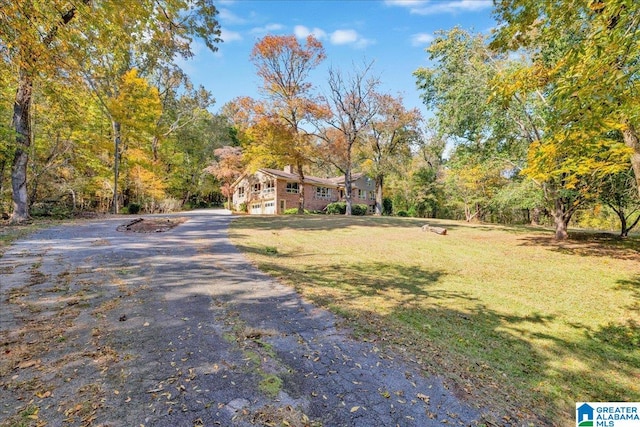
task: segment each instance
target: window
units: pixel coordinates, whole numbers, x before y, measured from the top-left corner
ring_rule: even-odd
[[[264,185],[263,194],[273,193],[275,190],[275,184],[273,180],[268,180],[270,181],[266,181]]]
[[[317,198],[327,199],[331,197],[331,189],[324,187],[316,187],[316,189],[315,194]]]
[[[255,193],[260,193],[261,189],[261,184],[259,183],[255,183],[257,184],[253,184],[252,189],[252,193],[257,194]]]
[[[364,200],[366,200],[367,196],[367,191],[359,189],[358,190],[358,198]]]
[[[238,197],[242,198],[245,197],[245,188],[243,185],[242,187],[238,187],[237,191],[238,193]]]
[[[369,196],[369,200],[374,201],[376,199],[376,195],[375,191],[370,191]]]
[[[288,182],[286,185],[286,192],[288,193],[292,193],[296,194],[299,193],[299,184],[296,182]]]

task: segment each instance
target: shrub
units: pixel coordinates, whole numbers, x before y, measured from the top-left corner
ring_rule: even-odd
[[[138,214],[139,213],[141,209],[141,205],[137,203],[130,203],[128,206],[128,213],[134,215]]]
[[[330,203],[326,208],[326,213],[332,215],[344,215],[346,211],[346,203],[344,202],[333,202],[335,203]]]
[[[326,213],[333,215],[344,215],[346,212],[346,202],[335,202],[330,204],[326,208]],[[368,211],[368,206],[364,204],[352,204],[352,215],[357,215],[359,216],[366,215]]]
[[[248,204],[246,202],[242,202],[239,206],[239,212],[248,212]]]
[[[399,210],[401,211],[396,212],[396,216],[401,217],[407,217],[409,216],[407,212],[408,211],[403,210]]]
[[[391,198],[383,198],[383,201],[382,214],[387,216],[392,214],[393,210],[393,203]]]
[[[361,216],[363,216],[367,214],[368,210],[368,206],[364,204],[353,204],[352,207],[352,215]]]
[[[283,214],[288,215],[293,215],[298,214],[298,208],[289,208],[284,211]],[[312,213],[310,211],[305,209],[304,212],[305,215]]]

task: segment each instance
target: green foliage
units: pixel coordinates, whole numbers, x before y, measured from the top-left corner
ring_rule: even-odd
[[[330,215],[344,215],[346,212],[346,202],[333,202],[335,203],[330,203],[326,208],[326,213]]]
[[[396,212],[396,216],[401,217],[408,217],[409,215],[409,213],[405,210],[400,210]]]
[[[325,210],[327,214],[332,215],[345,215],[346,211],[346,202],[334,202],[327,205]],[[367,214],[368,210],[368,206],[364,204],[352,204],[352,215],[363,216]]]
[[[368,210],[368,206],[364,204],[353,204],[352,207],[352,215],[361,216],[363,216],[367,214]]]
[[[386,197],[384,198],[383,199],[383,209],[382,214],[387,216],[392,214],[393,212],[393,202],[391,198]]]
[[[283,214],[288,215],[297,215],[298,213],[298,208],[289,208],[284,211]],[[305,208],[304,213],[305,215],[313,213]]]
[[[130,203],[128,206],[128,213],[134,215],[135,215],[139,213],[141,209],[141,205],[136,203]]]

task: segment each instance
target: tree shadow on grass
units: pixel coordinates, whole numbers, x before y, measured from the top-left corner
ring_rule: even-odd
[[[628,308],[633,311],[640,312],[640,276],[630,280],[623,280],[625,279],[618,280],[617,285],[614,290],[626,291],[631,293],[631,299],[630,304]]]
[[[568,240],[562,241],[555,240],[552,236],[542,235],[526,236],[520,239],[522,246],[538,246],[547,248],[552,251],[557,252],[562,254],[584,256],[605,257],[626,260],[636,260],[640,261],[640,240],[633,238],[621,239],[614,235],[609,233],[573,233]]]
[[[259,267],[295,286],[304,296],[342,316],[357,337],[387,343],[407,354],[432,374],[448,378],[451,386],[459,396],[471,399],[481,407],[492,408],[486,415],[486,420],[498,425],[518,425],[530,421],[538,425],[564,425],[573,420],[573,404],[577,401],[636,401],[640,399],[640,390],[628,387],[640,373],[640,354],[635,343],[639,336],[638,324],[631,322],[602,325],[595,329],[576,323],[571,326],[577,330],[569,334],[555,316],[542,312],[532,312],[525,315],[510,314],[508,306],[499,311],[490,309],[470,293],[449,290],[437,285],[446,272],[429,270],[416,266],[407,267],[391,263],[371,262],[345,265],[281,266],[265,261]],[[620,283],[623,288],[640,289],[638,281]]]

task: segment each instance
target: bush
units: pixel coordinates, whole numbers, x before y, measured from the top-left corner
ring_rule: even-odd
[[[332,215],[344,215],[346,212],[346,202],[333,202],[335,203],[330,203],[326,208],[326,213]]]
[[[368,206],[364,204],[353,204],[352,207],[352,215],[361,216],[363,216],[367,214],[368,210]]]
[[[298,214],[298,208],[289,208],[284,211],[283,214],[288,215],[293,215]],[[305,209],[304,211],[304,215],[312,213],[310,211]]]
[[[409,216],[407,211],[403,210],[399,210],[401,211],[396,212],[396,216],[401,217],[407,217]]]
[[[392,199],[388,198],[383,198],[382,216],[383,215],[391,215],[393,211],[393,204]]]
[[[335,202],[330,204],[326,208],[326,213],[333,215],[344,215],[346,212],[346,202]],[[352,204],[352,215],[362,216],[367,214],[368,210],[368,206],[364,204]]]
[[[129,214],[134,215],[138,214],[139,213],[141,209],[141,205],[136,203],[130,203],[127,208]]]

